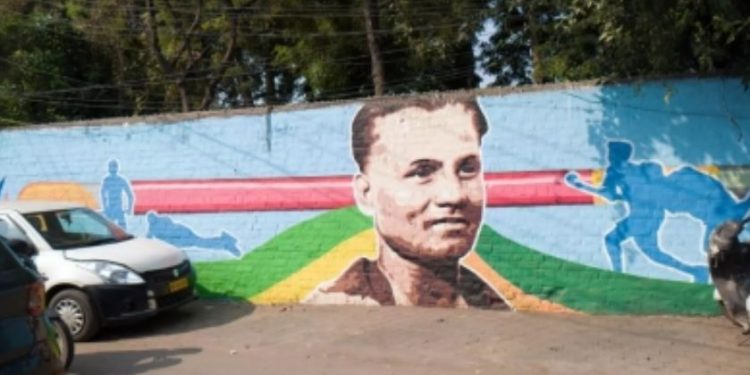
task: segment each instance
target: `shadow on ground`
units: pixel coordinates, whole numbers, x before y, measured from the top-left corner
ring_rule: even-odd
[[[182,357],[193,355],[200,353],[203,349],[192,347],[187,348],[140,350],[116,351],[110,351],[91,353],[84,353],[76,356],[71,371],[68,375],[84,375],[88,374],[105,375],[129,375],[146,373],[153,370],[179,365],[183,361]],[[108,369],[103,372],[98,364],[106,361]]]
[[[247,301],[223,299],[206,299],[193,302],[176,310],[166,312],[144,321],[120,326],[106,327],[92,341],[107,341],[148,336],[168,335],[195,331],[224,325],[253,313],[255,306]]]

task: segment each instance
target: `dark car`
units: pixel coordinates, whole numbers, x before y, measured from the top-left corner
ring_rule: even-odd
[[[0,240],[0,375],[48,374],[64,374],[64,370],[55,326],[51,322],[45,310],[45,290],[43,281],[35,270],[24,265],[23,261],[15,255],[4,240]]]

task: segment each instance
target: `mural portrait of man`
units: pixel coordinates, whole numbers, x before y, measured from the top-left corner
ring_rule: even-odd
[[[486,195],[482,167],[481,140],[489,127],[476,100],[465,98],[430,97],[418,99],[364,104],[352,122],[352,153],[359,170],[353,180],[354,197],[360,210],[373,218],[377,252],[376,259],[358,259],[335,280],[322,285],[307,298],[310,303],[358,303],[384,305],[405,305],[459,307],[471,306],[504,309],[509,307],[501,296],[469,269],[461,265],[461,259],[472,250],[481,227]]]

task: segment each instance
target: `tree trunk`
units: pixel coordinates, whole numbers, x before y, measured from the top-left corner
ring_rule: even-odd
[[[181,102],[181,108],[182,112],[188,112],[190,111],[190,107],[189,100],[186,88],[183,82],[180,82],[183,80],[179,80],[175,82],[180,96]]]
[[[212,74],[212,79],[208,82],[204,88],[204,95],[200,107],[201,110],[208,110],[215,98],[216,94],[216,88],[223,78],[231,60],[235,54],[237,39],[238,18],[237,14],[230,0],[224,0],[224,11],[231,20],[230,40],[228,44],[219,66]]]
[[[186,86],[184,80],[192,69],[195,63],[204,57],[205,50],[195,56],[190,58],[186,66],[178,71],[178,62],[186,53],[190,56],[191,41],[201,22],[202,14],[203,0],[197,0],[196,10],[193,21],[187,30],[180,28],[174,28],[171,30],[182,36],[183,40],[172,57],[168,59],[161,45],[158,28],[160,26],[156,20],[156,13],[155,0],[146,0],[145,8],[146,12],[145,25],[150,49],[162,70],[162,74],[169,77],[178,76],[174,81],[175,85],[180,96],[181,104],[181,109],[184,113],[190,111],[190,103]],[[164,3],[171,15],[176,18],[169,2],[165,1]]]
[[[375,33],[379,28],[379,16],[377,0],[363,0],[366,32],[369,50],[371,59],[372,75],[375,96],[381,96],[384,94],[385,82],[384,72],[380,48],[377,37]]]
[[[277,98],[275,82],[275,76],[271,62],[266,62],[264,65],[265,97],[265,105],[272,105],[277,104]]]
[[[530,5],[528,9],[528,25],[531,57],[532,61],[532,83],[537,84],[543,83],[546,79],[547,74],[541,58],[538,46],[539,46],[539,34],[540,32],[537,21],[538,13],[534,6]]]

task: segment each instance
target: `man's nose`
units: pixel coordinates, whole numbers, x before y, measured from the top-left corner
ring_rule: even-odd
[[[462,181],[457,176],[450,174],[443,174],[442,177],[435,186],[435,192],[436,204],[439,206],[460,206],[466,203],[467,197],[466,187]]]

